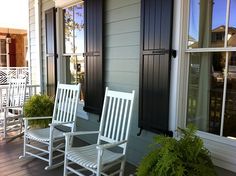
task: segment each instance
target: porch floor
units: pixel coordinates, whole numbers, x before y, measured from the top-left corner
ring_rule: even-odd
[[[63,166],[60,167],[56,169],[51,170],[47,171],[43,169],[48,165],[44,161],[37,159],[18,159],[21,154],[22,154],[23,148],[23,141],[22,137],[21,137],[9,142],[6,142],[3,140],[0,141],[0,175],[3,176],[55,176],[62,176],[63,174]],[[135,167],[127,163],[126,165],[125,172],[125,176],[127,176],[134,175],[135,171]]]

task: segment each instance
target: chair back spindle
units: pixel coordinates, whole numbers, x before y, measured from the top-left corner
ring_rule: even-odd
[[[73,86],[75,85],[59,84],[57,88],[57,93],[56,93],[54,109],[53,114],[53,119],[52,123],[71,122],[75,121],[77,109],[77,105],[79,100],[79,96],[80,92],[78,91],[78,87]],[[70,125],[72,124],[69,124],[66,126]]]

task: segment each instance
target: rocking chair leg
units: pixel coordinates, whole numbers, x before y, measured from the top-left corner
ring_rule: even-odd
[[[49,152],[49,164],[48,162],[49,165],[45,168],[46,170],[51,167],[52,167],[52,163],[53,153],[53,145],[52,147],[53,143],[52,140],[50,140],[48,148]]]
[[[3,133],[3,137],[5,140],[6,136],[6,132],[7,128],[6,130],[6,124],[7,120],[5,118],[4,121],[3,126],[4,124]]]
[[[124,174],[125,162],[124,159],[121,163],[121,169],[120,167],[121,170],[119,176],[123,176]]]
[[[21,118],[20,121],[20,130],[19,134],[21,134],[23,130],[22,131],[23,127],[23,122]]]
[[[63,176],[67,176],[67,169],[68,161],[65,156],[64,163],[64,169]]]

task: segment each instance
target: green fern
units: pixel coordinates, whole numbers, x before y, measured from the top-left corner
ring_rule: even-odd
[[[151,151],[141,162],[137,170],[137,175],[140,176],[201,176],[216,176],[216,172],[215,172],[213,163],[212,163],[209,151],[204,147],[203,142],[199,137],[195,135],[196,131],[196,126],[190,125],[185,129],[178,128],[178,131],[182,134],[179,140],[167,136],[161,135],[154,137],[154,142],[151,146]]]
[[[46,95],[34,95],[27,100],[24,105],[24,117],[39,117],[48,116],[52,116],[53,112],[54,103],[53,99]],[[51,119],[42,119],[38,120],[32,120],[28,122],[30,122],[29,125],[33,127],[44,127],[42,128],[48,127],[48,124],[51,123]]]

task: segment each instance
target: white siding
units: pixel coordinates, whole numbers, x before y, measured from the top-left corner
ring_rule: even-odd
[[[29,64],[28,62],[31,72],[32,83],[35,84],[39,84],[38,79],[39,81],[39,78],[36,70],[39,70],[38,65],[39,65],[38,62],[39,62],[37,56],[36,51],[35,34],[35,13],[34,4],[34,0],[30,0],[29,3],[29,41],[30,45],[29,48],[29,53],[30,59]],[[37,64],[35,64],[36,62]]]
[[[54,7],[54,2],[51,0],[42,0],[41,3],[40,9],[41,13],[41,27],[40,31],[42,35],[41,38],[41,46],[42,58],[38,58],[37,50],[38,44],[37,42],[36,44],[36,38],[35,19],[35,7],[34,5],[35,1],[33,0],[29,0],[29,39],[30,45],[29,49],[30,53],[30,59],[29,66],[31,70],[32,74],[32,83],[39,84],[40,84],[40,76],[39,77],[40,72],[40,68],[39,59],[41,59],[42,63],[42,68],[43,72],[42,73],[41,72],[42,76],[43,83],[41,83],[44,87],[44,90],[41,91],[45,91],[46,81],[46,71],[45,52],[45,47],[46,49],[45,42],[46,41],[45,34],[45,16],[44,11],[53,7]]]

